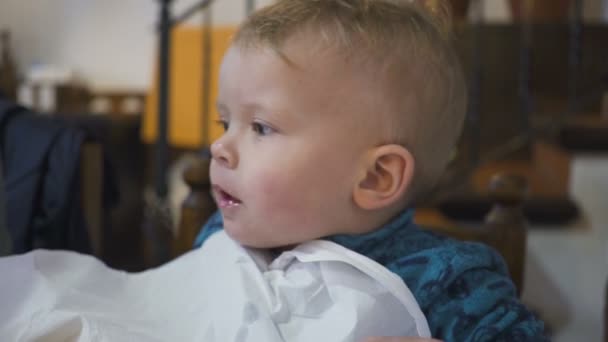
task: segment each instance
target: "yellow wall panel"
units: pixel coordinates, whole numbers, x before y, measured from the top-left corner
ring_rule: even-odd
[[[210,88],[206,90],[209,94],[210,103],[203,103],[203,67],[205,63],[203,52],[203,27],[176,27],[172,33],[172,43],[170,67],[171,68],[169,97],[170,101],[169,122],[169,141],[172,146],[184,148],[196,148],[209,144],[222,133],[221,127],[215,124],[217,117],[215,105],[219,67],[223,56],[237,27],[213,27],[211,36],[212,42]],[[158,89],[157,72],[146,102],[146,111],[143,118],[142,133],[143,140],[148,143],[154,142],[157,136],[158,94]],[[208,120],[203,120],[204,105],[210,114]]]

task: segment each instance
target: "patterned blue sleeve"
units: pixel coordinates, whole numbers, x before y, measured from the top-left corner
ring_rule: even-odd
[[[478,244],[465,243],[453,245],[446,248],[431,249],[400,260],[391,266],[396,273],[404,275],[404,279],[416,297],[427,319],[433,337],[448,341],[547,341],[544,331],[544,324],[529,311],[518,299],[514,285],[507,275],[504,263],[494,250]]]
[[[216,211],[208,220],[196,237],[194,244],[194,248],[198,248],[213,234],[223,229],[223,222],[221,212]]]
[[[543,324],[519,302],[514,292],[512,282],[506,277],[484,269],[466,271],[460,277],[449,285],[442,294],[434,298],[433,302],[428,306],[425,313],[431,327],[435,327],[433,335],[447,341],[546,341],[543,332]]]

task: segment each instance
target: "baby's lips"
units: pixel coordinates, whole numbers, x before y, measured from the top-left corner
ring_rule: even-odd
[[[226,191],[221,187],[216,185],[213,186],[213,191],[216,198],[216,200],[222,207],[229,206],[233,206],[238,205],[242,203],[242,201],[238,198]]]

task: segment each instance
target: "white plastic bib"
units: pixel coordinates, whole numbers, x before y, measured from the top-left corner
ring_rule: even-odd
[[[370,259],[328,241],[310,241],[282,254],[273,261],[266,252],[242,248],[222,231],[213,235],[203,246],[159,268],[136,274],[112,270],[94,258],[69,252],[36,251],[23,255],[0,259],[0,341],[216,341],[220,342],[261,341],[267,342],[280,341],[361,341],[369,336],[430,336],[427,322],[411,293],[400,278]]]

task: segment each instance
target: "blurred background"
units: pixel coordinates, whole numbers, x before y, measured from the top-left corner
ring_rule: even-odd
[[[181,176],[187,167],[221,133],[214,123],[217,68],[236,26],[254,9],[269,4],[273,0],[52,0],[1,0],[0,5],[0,100],[0,131],[6,207],[6,217],[13,242],[7,253],[21,253],[34,248],[71,249],[95,255],[112,267],[135,272],[156,266],[173,257],[170,245],[180,226],[180,207],[190,189]],[[608,0],[453,0],[455,43],[468,77],[470,102],[465,132],[438,190],[419,205],[417,218],[420,223],[480,222],[491,204],[485,191],[491,175],[501,171],[522,174],[529,183],[529,195],[524,207],[528,224],[523,300],[547,322],[555,341],[600,341],[603,335],[605,295],[608,272]]]

